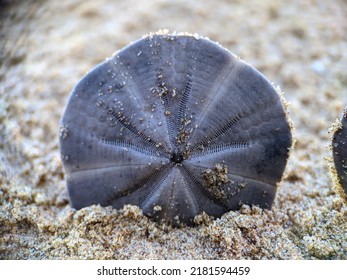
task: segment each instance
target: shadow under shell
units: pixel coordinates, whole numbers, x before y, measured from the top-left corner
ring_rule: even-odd
[[[332,142],[333,154],[333,159],[339,182],[344,192],[344,196],[341,191],[341,195],[346,199],[347,195],[347,107],[343,114],[341,121],[341,127],[335,131]]]
[[[227,211],[239,209],[242,204],[257,205],[263,208],[270,208],[276,194],[277,184],[281,179],[286,164],[291,143],[291,131],[280,96],[263,75],[219,45],[204,38],[198,38],[188,35],[161,35],[157,34],[142,38],[123,49],[88,73],[74,88],[62,119],[60,129],[60,150],[67,178],[68,191],[72,207],[78,209],[94,204],[121,208],[126,204],[138,205],[145,215],[177,225],[181,223],[192,224],[195,216],[203,212],[218,218]]]

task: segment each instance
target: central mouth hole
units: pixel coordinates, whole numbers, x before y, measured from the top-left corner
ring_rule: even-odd
[[[180,163],[184,160],[184,159],[182,154],[176,153],[172,153],[170,158],[172,162],[177,163],[175,164]]]

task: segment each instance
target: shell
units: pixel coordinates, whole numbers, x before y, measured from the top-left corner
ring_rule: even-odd
[[[346,108],[340,121],[336,124],[334,124],[333,128],[334,132],[332,140],[333,159],[334,163],[335,170],[333,174],[337,173],[336,184],[337,190],[344,199],[347,200],[347,159],[347,108]]]
[[[110,205],[118,209],[127,204],[137,204],[147,216],[174,224],[193,224],[195,216],[203,212],[219,218],[225,212],[238,209],[244,204],[270,208],[276,195],[277,184],[281,179],[287,160],[292,141],[291,130],[280,96],[266,78],[255,69],[209,39],[185,34],[151,34],[131,44],[90,71],[76,86],[71,95],[60,125],[60,144],[62,160],[67,177],[68,191],[72,207],[79,209],[93,204]]]

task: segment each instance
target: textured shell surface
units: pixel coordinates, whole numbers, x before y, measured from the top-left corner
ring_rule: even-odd
[[[334,132],[332,143],[333,155],[334,164],[340,186],[344,193],[341,192],[341,194],[346,200],[347,190],[347,107],[343,114],[339,128]]]
[[[277,184],[282,178],[292,141],[291,130],[283,104],[278,93],[266,78],[251,66],[240,60],[227,50],[206,38],[198,38],[190,35],[154,34],[143,38],[129,45],[93,69],[82,78],[72,91],[60,125],[60,150],[66,176],[69,196],[72,207],[79,209],[93,204],[110,205],[118,209],[127,204],[139,205],[144,214],[157,220],[164,220],[174,225],[194,223],[194,217],[203,212],[218,218],[227,211],[239,209],[244,204],[270,208],[276,195]]]

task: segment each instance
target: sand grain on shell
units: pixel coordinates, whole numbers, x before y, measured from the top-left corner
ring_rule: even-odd
[[[232,259],[347,259],[347,207],[334,189],[327,159],[331,157],[329,146],[329,128],[347,104],[347,73],[346,3],[338,0],[321,3],[310,1],[293,1],[287,5],[268,1],[256,2],[204,1],[116,1],[113,6],[107,1],[63,1],[27,1],[0,8],[0,35],[6,39],[1,41],[0,62],[0,259]],[[284,180],[280,185],[272,210],[244,207],[240,211],[230,212],[215,221],[203,214],[195,218],[197,227],[175,229],[149,221],[136,206],[127,206],[120,210],[95,205],[75,212],[69,205],[58,146],[59,121],[71,89],[86,72],[117,50],[145,34],[162,28],[200,34],[218,42],[264,73],[272,81],[281,88],[290,104],[290,116],[295,126],[296,145],[288,164]],[[59,133],[69,133],[63,129]]]

